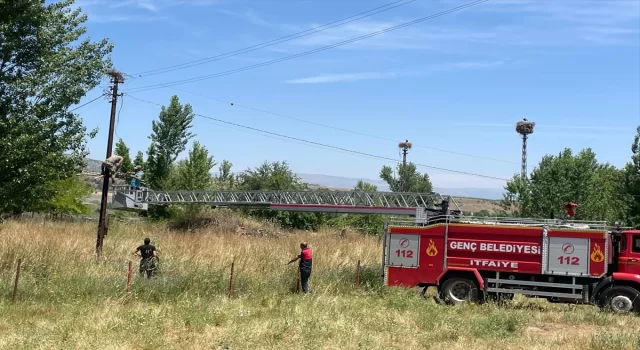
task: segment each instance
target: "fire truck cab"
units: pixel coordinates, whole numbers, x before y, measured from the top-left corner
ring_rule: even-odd
[[[552,302],[592,304],[621,313],[640,312],[640,230],[629,230],[618,227],[608,228],[605,222],[547,219],[501,218],[483,218],[449,214],[429,217],[416,215],[416,221],[391,221],[385,225],[382,280],[388,286],[422,287],[424,294],[430,286],[438,289],[438,299],[450,303],[512,299],[515,294],[545,298]]]

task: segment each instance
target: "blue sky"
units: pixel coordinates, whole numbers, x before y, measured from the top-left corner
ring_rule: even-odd
[[[134,98],[166,105],[175,93],[183,103],[190,103],[196,113],[260,129],[400,160],[397,142],[407,139],[414,144],[408,159],[421,164],[505,178],[519,172],[521,142],[513,127],[523,116],[538,123],[529,141],[529,170],[545,155],[570,147],[576,151],[590,146],[602,161],[621,166],[629,160],[631,143],[640,119],[640,1],[542,0],[495,0],[354,43],[256,69],[172,87],[142,91],[137,88],[223,72],[326,46],[410,21],[470,2],[455,0],[421,0],[341,26],[259,50],[176,71],[140,77],[134,74],[218,55],[307,30],[393,2],[374,0],[77,0],[88,16],[89,35],[93,38],[109,37],[114,43],[114,67],[130,75],[121,87],[124,97],[116,132],[134,152],[147,150],[152,120],[158,117],[159,107]],[[377,179],[381,165],[395,162],[347,154],[276,138],[196,117],[193,130],[218,161],[229,158],[237,172],[269,160],[287,160],[296,172]],[[92,158],[104,159],[110,104],[101,99],[78,110],[88,128],[100,127],[99,135],[89,143]],[[418,168],[429,173],[436,186],[501,188],[505,181]],[[95,98],[108,86],[106,82],[88,94],[81,104]],[[471,155],[442,152],[433,148]]]

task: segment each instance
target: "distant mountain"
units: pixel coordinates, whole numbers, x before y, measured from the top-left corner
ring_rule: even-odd
[[[389,191],[389,187],[387,183],[381,180],[377,180],[362,178],[352,178],[318,174],[311,174],[300,173],[296,174],[302,179],[302,181],[307,183],[317,185],[334,188],[350,189],[354,187],[359,180],[375,185],[379,191]]]
[[[102,161],[92,159],[88,158],[85,158],[85,162],[86,160],[87,162],[86,170],[89,172],[96,172],[100,173],[102,171],[101,166],[102,168]]]

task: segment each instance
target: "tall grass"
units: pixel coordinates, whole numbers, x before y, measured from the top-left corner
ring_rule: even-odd
[[[170,231],[160,224],[127,225],[113,222],[105,242],[103,256],[98,262],[95,256],[95,225],[33,222],[8,222],[0,227],[0,348],[85,349],[93,348],[110,349],[287,349],[300,347],[324,349],[460,349],[472,347],[483,349],[632,349],[640,346],[640,320],[635,316],[622,317],[601,312],[593,307],[551,304],[534,299],[519,298],[503,307],[491,304],[448,307],[418,297],[414,289],[381,287],[380,282],[380,246],[376,238],[353,234],[342,237],[336,232],[296,232],[267,237],[250,237],[236,234],[238,224],[248,229],[262,225],[231,217],[235,225],[219,224],[220,229],[188,232]],[[314,293],[310,295],[295,294],[296,266],[285,264],[298,253],[299,241],[308,241],[314,251],[314,265],[310,284]],[[160,251],[161,262],[158,277],[148,281],[137,275],[137,262],[131,254],[144,238],[149,236]],[[17,258],[23,259],[17,303],[11,303],[11,287]],[[134,260],[134,278],[131,293],[125,293],[128,260]],[[235,258],[234,298],[227,298],[229,267]],[[354,288],[356,260],[362,263],[361,287]]]

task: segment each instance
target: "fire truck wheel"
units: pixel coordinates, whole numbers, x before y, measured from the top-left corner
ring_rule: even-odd
[[[640,312],[640,292],[633,287],[625,286],[614,286],[601,294],[600,299],[600,303],[605,309],[609,309],[617,313]]]
[[[460,277],[451,277],[444,282],[440,290],[440,297],[453,304],[467,301],[471,301],[475,302],[478,301],[478,288],[476,283],[472,280]]]

